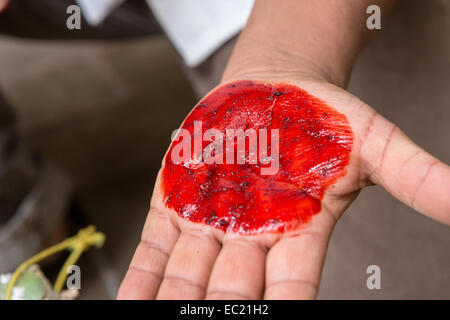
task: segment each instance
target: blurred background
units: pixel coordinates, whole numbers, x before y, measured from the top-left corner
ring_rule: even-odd
[[[176,52],[166,37],[160,35],[136,40],[81,42],[34,41],[0,37],[0,86],[20,116],[20,129],[28,143],[69,174],[75,184],[77,201],[85,219],[107,234],[106,245],[100,250],[92,250],[81,258],[82,282],[81,299],[114,299],[138,241],[148,208],[154,182],[163,155],[170,142],[170,136],[207,88],[192,86]],[[338,224],[331,240],[319,294],[320,299],[450,299],[450,228],[433,221],[406,207],[377,186],[364,190]],[[449,165],[450,158],[450,1],[442,0],[400,1],[389,20],[384,23],[356,64],[349,90],[396,124],[418,144]],[[366,286],[366,267],[374,264],[381,267],[381,290],[369,290]]]

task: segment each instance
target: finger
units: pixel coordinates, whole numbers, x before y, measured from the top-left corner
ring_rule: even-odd
[[[300,230],[296,235],[283,237],[270,249],[267,256],[266,273],[266,284],[264,298],[269,300],[276,299],[315,299],[319,286],[321,272],[324,261],[329,240],[335,221],[332,217],[322,210],[305,230]]]
[[[221,247],[220,243],[215,238],[208,230],[197,228],[189,230],[183,230],[173,250],[168,262],[163,281],[158,292],[157,299],[182,299],[186,300],[203,299],[205,295],[208,282],[213,266]]]
[[[246,238],[233,235],[228,235],[224,237],[222,249],[217,259],[212,272],[207,291],[206,299],[261,299],[263,290],[266,253],[266,248],[257,242],[250,238]]]
[[[179,236],[179,230],[172,222],[168,214],[159,210],[151,209],[144,227],[141,239],[124,280],[118,294],[118,299],[151,299],[155,298],[162,279],[167,262],[171,252]]]
[[[376,115],[361,150],[368,177],[373,182],[380,185],[405,204],[439,221],[450,224],[450,170],[449,166],[436,159],[411,141],[400,129],[379,115]]]

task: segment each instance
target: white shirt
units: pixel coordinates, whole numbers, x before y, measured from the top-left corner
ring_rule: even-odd
[[[212,54],[215,50],[241,30],[245,25],[255,0],[146,0],[154,15],[175,47],[182,57],[187,66],[194,67],[198,65]],[[98,25],[121,4],[127,0],[77,0],[87,22],[92,25]]]

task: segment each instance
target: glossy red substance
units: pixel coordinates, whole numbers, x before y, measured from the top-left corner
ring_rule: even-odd
[[[321,210],[321,200],[326,189],[339,177],[344,176],[352,148],[353,134],[345,116],[298,87],[286,84],[271,84],[249,81],[239,81],[217,88],[196,105],[181,127],[194,134],[194,120],[203,120],[203,132],[210,127],[224,131],[230,128],[279,129],[279,158],[280,168],[275,175],[260,175],[260,164],[199,164],[194,166],[188,163],[175,164],[172,160],[170,154],[177,142],[172,144],[166,157],[162,177],[162,188],[166,207],[173,209],[181,216],[190,221],[207,224],[225,231],[243,234],[257,234],[263,232],[283,232],[295,229],[307,221]],[[204,149],[210,142],[203,142]]]

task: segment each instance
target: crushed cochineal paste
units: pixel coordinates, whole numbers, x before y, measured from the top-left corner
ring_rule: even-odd
[[[273,84],[251,81],[236,81],[217,88],[200,101],[186,119],[181,128],[193,135],[189,142],[194,150],[195,122],[202,121],[201,136],[208,129],[214,128],[225,134],[228,129],[257,130],[264,129],[268,131],[267,148],[269,157],[272,150],[278,150],[279,166],[274,174],[262,174],[261,169],[271,165],[260,161],[253,163],[232,163],[225,161],[225,154],[223,163],[192,162],[195,153],[186,156],[191,160],[179,163],[171,158],[175,146],[183,141],[182,137],[174,140],[166,156],[162,176],[162,189],[166,207],[173,209],[182,217],[190,221],[205,224],[229,232],[251,235],[267,232],[283,232],[294,230],[309,220],[321,210],[321,201],[326,189],[345,173],[352,147],[353,134],[346,117],[300,88],[289,84]],[[271,129],[278,129],[279,135],[277,149],[271,144],[270,133]],[[206,140],[202,137],[201,147],[205,149],[213,140]],[[251,151],[248,146],[245,155],[247,160]]]

